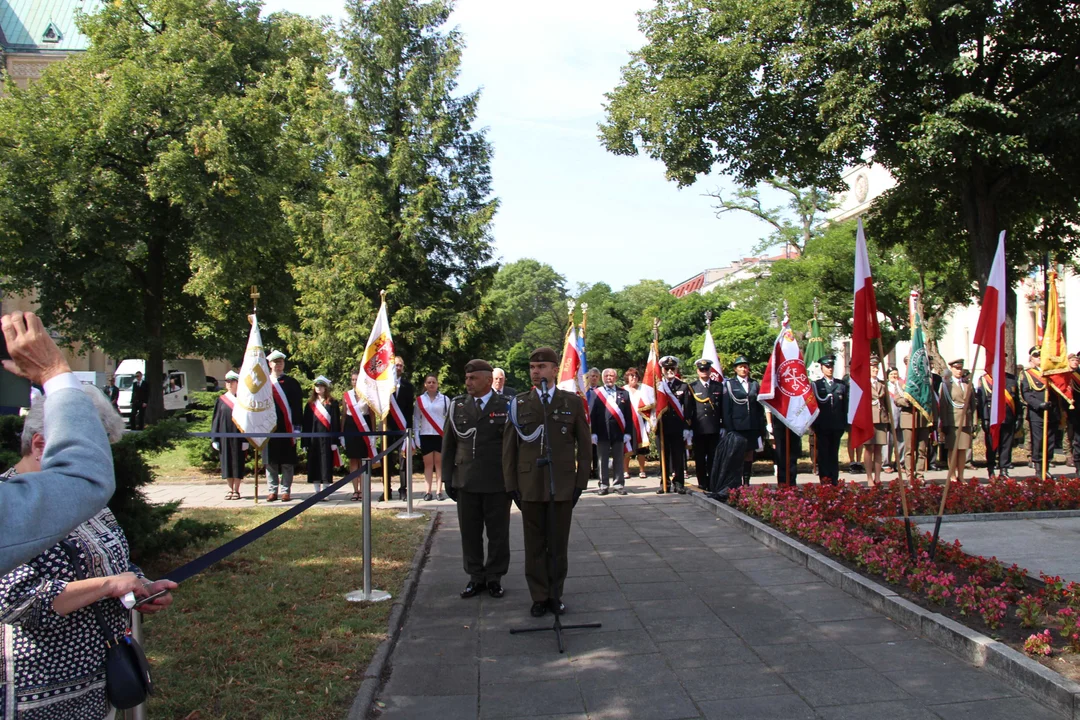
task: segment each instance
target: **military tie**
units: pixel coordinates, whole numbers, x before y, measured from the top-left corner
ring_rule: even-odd
[[[483,398],[479,397],[477,398],[476,399],[476,407],[478,412],[481,412],[483,408]]]

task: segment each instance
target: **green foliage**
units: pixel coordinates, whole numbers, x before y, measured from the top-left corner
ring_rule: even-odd
[[[745,355],[750,362],[751,374],[761,378],[779,330],[770,326],[761,316],[744,309],[733,309],[725,312],[713,323],[712,332],[718,355],[728,375],[733,374],[733,362],[738,355]],[[702,340],[698,340],[694,356],[699,358]]]
[[[730,302],[726,295],[714,291],[704,294],[692,293],[678,299],[666,292],[660,296],[635,319],[628,338],[628,348],[641,348],[635,355],[637,364],[643,367],[652,338],[653,318],[658,317],[662,322],[659,330],[661,355],[673,355],[680,360],[683,375],[692,374],[690,363],[700,357],[705,327],[705,311],[712,311],[714,340],[719,322],[728,311]],[[733,352],[750,352],[750,348],[743,348]]]
[[[481,301],[496,272],[491,262],[490,224],[498,203],[490,197],[490,148],[482,130],[472,129],[480,93],[454,95],[464,43],[458,30],[444,30],[452,6],[441,0],[351,0],[341,35],[342,78],[348,90],[336,105],[324,148],[329,168],[319,184],[320,202],[317,206],[292,205],[289,214],[304,260],[291,268],[299,294],[299,327],[288,333],[297,358],[333,377],[345,377],[361,358],[371,324],[379,305],[379,291],[385,289],[396,349],[406,359],[410,371],[432,372],[443,378],[462,378],[464,364],[479,346],[492,310]]]
[[[714,208],[718,217],[726,212],[745,212],[773,226],[774,231],[754,247],[751,252],[755,254],[765,253],[769,248],[790,246],[800,251],[804,250],[812,238],[820,234],[821,218],[837,204],[832,194],[823,188],[813,187],[801,187],[782,178],[771,178],[763,184],[788,194],[787,206],[764,207],[759,187],[738,187],[733,196],[725,196],[718,190],[708,194],[718,201]]]
[[[1010,268],[1019,273],[1049,250],[1062,260],[1073,257],[1080,243],[1080,69],[1080,16],[1068,0],[986,2],[943,0],[889,0],[854,3],[808,3],[797,0],[662,0],[639,16],[648,44],[632,54],[618,87],[610,93],[600,137],[609,151],[630,156],[642,151],[664,163],[669,178],[683,186],[716,169],[751,187],[779,176],[803,186],[843,191],[842,171],[869,156],[890,171],[899,184],[879,199],[866,228],[870,237],[906,248],[913,264],[928,270],[923,257],[949,262],[957,256],[968,293],[985,286],[999,231],[1009,230]]]
[[[187,411],[188,423],[187,430],[191,432],[210,432],[214,409],[220,393],[216,392],[194,392],[189,396],[191,405]],[[182,442],[190,465],[207,471],[220,468],[220,459],[218,451],[214,450],[211,438],[188,438]]]
[[[18,462],[21,456],[21,434],[24,417],[16,415],[0,415],[0,472],[5,471]]]
[[[281,207],[284,197],[293,203],[312,197],[321,157],[311,138],[326,133],[323,120],[331,95],[328,38],[317,22],[284,13],[261,19],[259,3],[242,0],[116,0],[80,21],[91,42],[88,52],[50,66],[38,82],[0,98],[0,251],[6,265],[0,288],[6,292],[35,291],[44,320],[70,342],[87,341],[118,357],[146,357],[151,376],[164,357],[197,354],[210,357],[235,355],[247,332],[243,322],[249,285],[259,285],[261,317],[288,323],[294,302],[292,288],[281,280],[282,271],[296,260],[293,240]],[[160,409],[160,395],[151,398],[151,417]]]

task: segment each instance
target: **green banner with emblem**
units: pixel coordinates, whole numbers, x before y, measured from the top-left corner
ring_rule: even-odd
[[[933,400],[931,370],[925,346],[924,332],[922,326],[921,317],[916,316],[912,331],[908,373],[903,391],[905,396],[921,414],[928,424],[932,422],[932,406]]]

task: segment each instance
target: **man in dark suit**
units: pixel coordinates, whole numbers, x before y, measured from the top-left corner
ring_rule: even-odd
[[[1018,422],[1020,416],[1018,412],[1019,392],[1016,376],[1011,373],[1005,373],[1005,416],[999,432],[999,445],[994,451],[991,433],[993,381],[989,374],[984,374],[975,391],[977,411],[983,428],[988,475],[992,478],[996,475],[1002,478],[1008,478],[1012,465],[1012,450]]]
[[[686,449],[693,439],[687,416],[688,406],[689,386],[678,376],[679,360],[672,356],[665,356],[658,361],[670,392],[668,396],[668,407],[659,419],[659,428],[658,433],[662,434],[665,471],[672,481],[672,485],[669,491],[685,495],[685,467]],[[664,494],[664,477],[656,494]],[[665,391],[659,386],[656,391],[658,396]]]
[[[602,385],[595,389],[590,407],[590,417],[593,443],[596,447],[599,464],[599,495],[606,495],[613,483],[616,494],[626,495],[623,465],[623,458],[633,434],[633,419],[628,392],[615,385],[618,374],[616,370],[609,368],[602,372]]]
[[[533,603],[530,612],[533,617],[542,617],[549,609],[558,614],[565,612],[563,602],[552,599],[562,597],[567,570],[567,552],[573,507],[588,484],[591,445],[590,430],[583,403],[577,395],[555,387],[559,359],[552,348],[540,347],[530,355],[530,377],[535,389],[519,394],[512,403],[503,438],[503,472],[506,490],[520,507],[523,524],[526,578]],[[548,512],[554,512],[555,535],[554,539],[555,577],[549,575],[547,552]],[[549,473],[553,473],[555,488],[553,504],[549,486]],[[551,465],[539,465],[549,449]],[[546,399],[541,397],[544,383],[547,388]]]
[[[724,383],[723,404],[723,425],[726,430],[735,432],[746,440],[747,448],[743,463],[742,485],[749,485],[755,450],[762,445],[766,431],[764,408],[758,400],[761,384],[749,377],[749,364],[746,356],[738,356],[734,363],[735,376],[727,378]]]
[[[1056,445],[1056,429],[1060,423],[1061,404],[1057,401],[1059,396],[1052,390],[1047,393],[1048,383],[1041,373],[1041,349],[1034,345],[1029,352],[1029,366],[1021,375],[1018,385],[1028,409],[1028,423],[1031,435],[1031,453],[1032,465],[1040,476],[1042,472],[1044,423],[1048,423],[1046,438],[1047,475],[1049,475],[1050,462],[1053,458]]]
[[[820,413],[812,426],[816,436],[817,460],[819,479],[822,483],[838,484],[839,472],[839,452],[842,437],[847,428],[848,400],[848,383],[834,378],[835,356],[830,355],[822,358],[820,362],[823,377],[813,382]]]
[[[104,386],[103,391],[113,408],[118,411],[119,389],[115,384],[114,377],[110,375],[107,384]]]
[[[705,492],[710,492],[710,481],[715,451],[722,423],[723,384],[710,379],[712,364],[710,360],[702,358],[695,362],[698,379],[689,386],[688,403],[688,419],[692,433],[692,443],[697,485]]]
[[[149,387],[141,372],[136,371],[131,393],[131,403],[130,426],[132,430],[142,430],[144,427],[146,410],[149,399]]]
[[[397,356],[394,361],[396,370],[397,386],[393,396],[396,408],[400,409],[400,420],[397,411],[390,412],[387,416],[387,430],[411,431],[413,422],[415,398],[415,389],[413,385],[405,376],[405,365],[404,360],[401,356]],[[399,462],[404,453],[404,449],[400,452],[392,452],[387,456],[388,468],[388,475],[391,483],[394,475],[400,473],[399,486],[399,499],[405,499],[407,495],[406,483],[411,483],[413,478],[405,478],[404,471],[404,463]],[[387,490],[387,497],[382,499],[391,500],[392,491]]]
[[[506,386],[506,376],[505,371],[501,368],[496,367],[493,371],[492,378],[493,379],[492,386],[495,392],[500,394],[508,398],[513,398],[518,394],[516,390],[510,387]]]
[[[299,431],[303,416],[303,393],[298,381],[284,373],[286,356],[281,351],[273,351],[267,357],[267,361],[270,366],[277,420],[276,432],[288,432]],[[268,490],[267,502],[280,500],[286,502],[291,501],[291,489],[297,457],[296,440],[287,438],[270,438],[264,446],[264,461],[266,466]]]
[[[464,568],[470,579],[460,597],[470,598],[485,590],[494,598],[504,597],[501,579],[507,572],[510,560],[509,530],[511,501],[505,487],[502,464],[502,444],[510,400],[492,389],[492,366],[484,360],[473,360],[465,365],[466,394],[453,398],[444,430],[441,463],[443,482],[449,496],[456,502],[462,544]],[[484,542],[485,528],[488,540],[487,558],[485,563]]]

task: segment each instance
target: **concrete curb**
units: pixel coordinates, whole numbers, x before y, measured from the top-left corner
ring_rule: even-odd
[[[994,513],[970,513],[942,516],[942,524],[954,522],[982,522],[1047,519],[1080,517],[1080,510],[1045,510],[1041,511],[1025,511]],[[912,524],[922,524],[933,523],[937,520],[937,515],[926,515],[922,516],[909,516]],[[902,516],[895,519],[902,520]]]
[[[383,681],[382,676],[404,624],[404,617],[414,597],[423,563],[428,554],[434,533],[441,511],[436,510],[428,521],[423,540],[416,551],[408,574],[405,580],[400,594],[393,603],[388,620],[388,636],[377,648],[363,675],[364,679],[346,717],[347,720],[366,720],[370,713],[377,693]]]
[[[927,639],[975,666],[983,668],[1038,702],[1072,720],[1080,720],[1080,685],[1066,678],[1011,648],[938,613],[931,612],[899,596],[893,591],[838,563],[765,524],[727,505],[706,497],[697,492],[691,492],[687,494],[695,504],[714,513],[719,519],[736,526],[767,546],[801,565],[836,587],[861,600]]]

